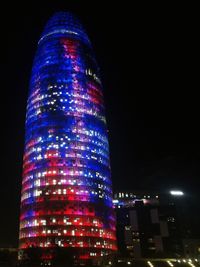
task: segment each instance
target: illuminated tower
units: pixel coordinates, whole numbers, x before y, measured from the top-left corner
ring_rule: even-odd
[[[38,47],[33,65],[27,107],[25,144],[21,201],[20,234],[19,240],[20,248],[25,249],[32,245],[42,247],[45,255],[51,257],[48,252],[56,246],[65,247],[73,247],[79,259],[88,259],[92,257],[106,255],[116,250],[115,229],[115,218],[112,203],[112,191],[110,174],[109,150],[101,81],[99,77],[99,71],[88,36],[77,19],[72,14],[59,12],[55,14],[48,22],[38,43]]]

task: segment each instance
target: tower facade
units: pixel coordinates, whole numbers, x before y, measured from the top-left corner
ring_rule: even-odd
[[[22,188],[21,199],[20,232],[19,245],[22,250],[32,246],[42,247],[44,252],[56,246],[65,247],[73,247],[78,258],[87,259],[108,254],[116,250],[115,219],[112,203],[112,189],[110,175],[109,148],[101,82],[99,76],[99,71],[88,36],[77,19],[69,13],[59,13],[55,14],[48,22],[40,39],[33,65],[27,106]]]

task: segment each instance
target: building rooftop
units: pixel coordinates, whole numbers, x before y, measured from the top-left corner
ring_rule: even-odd
[[[46,25],[39,41],[40,44],[43,40],[45,40],[49,37],[57,36],[70,37],[80,39],[88,44],[90,44],[90,42],[85,30],[84,29],[79,19],[73,14],[69,12],[56,12],[48,21]]]

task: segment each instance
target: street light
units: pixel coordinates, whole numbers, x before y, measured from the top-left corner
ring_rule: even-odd
[[[182,191],[178,190],[171,190],[170,193],[171,195],[176,196],[183,196],[184,194]]]

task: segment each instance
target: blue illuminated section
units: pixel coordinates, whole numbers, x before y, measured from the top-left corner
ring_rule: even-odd
[[[20,248],[24,249],[32,245],[44,248],[44,257],[51,258],[50,249],[56,246],[76,248],[78,259],[88,259],[94,257],[106,255],[116,250],[115,221],[112,199],[112,188],[110,176],[110,170],[109,149],[102,87],[99,75],[99,70],[87,35],[78,20],[70,14],[61,12],[54,15],[49,21],[40,39],[33,65],[28,100],[27,104],[25,146],[24,156],[20,224]]]
[[[90,41],[88,37],[79,20],[72,15],[71,13],[64,12],[60,12],[55,14],[52,18],[47,24],[41,37],[39,41],[39,43],[49,38],[56,37],[63,37],[61,36],[72,38],[80,41],[87,44],[88,45],[90,45]]]

